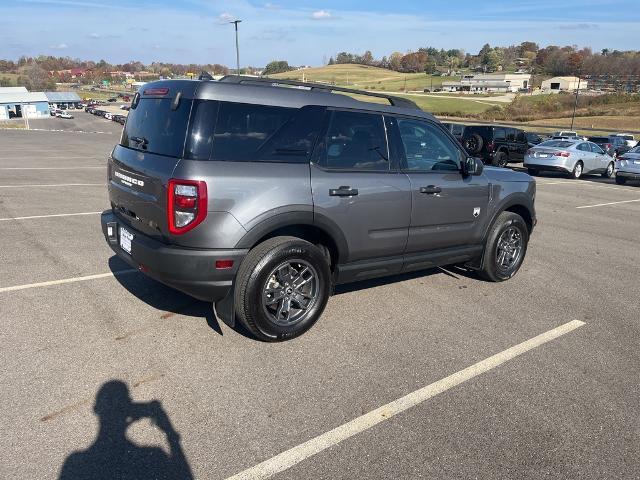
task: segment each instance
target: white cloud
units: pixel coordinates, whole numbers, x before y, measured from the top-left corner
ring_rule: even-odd
[[[236,17],[227,12],[223,12],[225,13],[220,14],[218,18],[220,21],[225,22],[229,22],[237,19],[236,18]]]
[[[51,50],[52,49],[58,50],[67,49],[68,47],[68,45],[64,43],[58,43],[60,44],[50,45]]]
[[[94,39],[98,39],[102,37],[97,33],[94,32],[94,33],[89,34],[89,37]]]
[[[315,20],[324,20],[329,19],[332,17],[330,12],[325,10],[320,10],[312,13],[312,18]]]

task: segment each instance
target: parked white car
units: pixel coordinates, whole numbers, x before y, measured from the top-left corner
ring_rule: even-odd
[[[616,183],[622,185],[629,181],[640,181],[640,146],[636,146],[636,147],[618,157],[616,161]]]
[[[65,111],[63,111],[58,115],[56,115],[60,118],[68,119],[72,119],[74,118],[73,115]]]
[[[614,159],[604,152],[597,144],[590,142],[562,139],[543,142],[528,150],[524,158],[524,164],[530,175],[535,175],[542,171],[559,171],[567,174],[569,178],[577,179],[586,174],[600,174],[604,177],[611,178],[614,174]]]

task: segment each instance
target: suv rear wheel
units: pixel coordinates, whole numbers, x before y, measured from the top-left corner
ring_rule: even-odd
[[[616,184],[621,185],[625,185],[626,183],[626,179],[625,177],[617,176],[616,174],[615,180]]]
[[[529,232],[526,224],[521,216],[512,212],[501,212],[497,218],[489,234],[485,245],[482,269],[478,272],[484,279],[495,282],[508,280],[516,274],[521,266],[525,256],[528,244]]]
[[[312,327],[322,314],[329,297],[331,281],[329,264],[321,251],[313,244],[295,237],[275,237],[260,244],[252,249],[242,263],[236,277],[235,294],[235,306],[237,318],[258,339],[271,342],[289,340],[302,334]]]

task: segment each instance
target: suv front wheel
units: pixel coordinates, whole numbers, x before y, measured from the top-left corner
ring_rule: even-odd
[[[236,316],[246,329],[260,340],[274,342],[292,339],[302,334],[312,327],[321,315],[327,303],[330,292],[331,281],[329,265],[324,254],[313,244],[295,237],[276,237],[265,241],[252,249],[243,261],[237,274],[235,288],[235,302]]]
[[[509,161],[507,154],[503,152],[497,152],[494,157],[492,162],[494,166],[503,168],[507,166],[508,164],[508,159]]]
[[[495,282],[508,280],[516,274],[521,266],[525,256],[528,244],[529,232],[526,224],[522,217],[515,213],[507,211],[500,213],[490,231],[485,245],[482,269],[478,272],[484,279]]]

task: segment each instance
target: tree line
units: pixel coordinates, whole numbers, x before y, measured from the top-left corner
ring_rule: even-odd
[[[405,53],[395,52],[376,60],[370,50],[361,55],[342,51],[329,59],[329,64],[358,64],[379,67],[403,73],[420,73],[453,72],[460,68],[473,69],[478,71],[493,72],[499,70],[511,71],[521,69],[534,73],[553,75],[640,75],[640,51],[624,51],[604,49],[595,53],[589,48],[579,48],[575,46],[557,46],[553,45],[542,48],[536,43],[527,41],[517,45],[502,47],[485,44],[476,55],[457,49],[446,50],[427,47]]]

